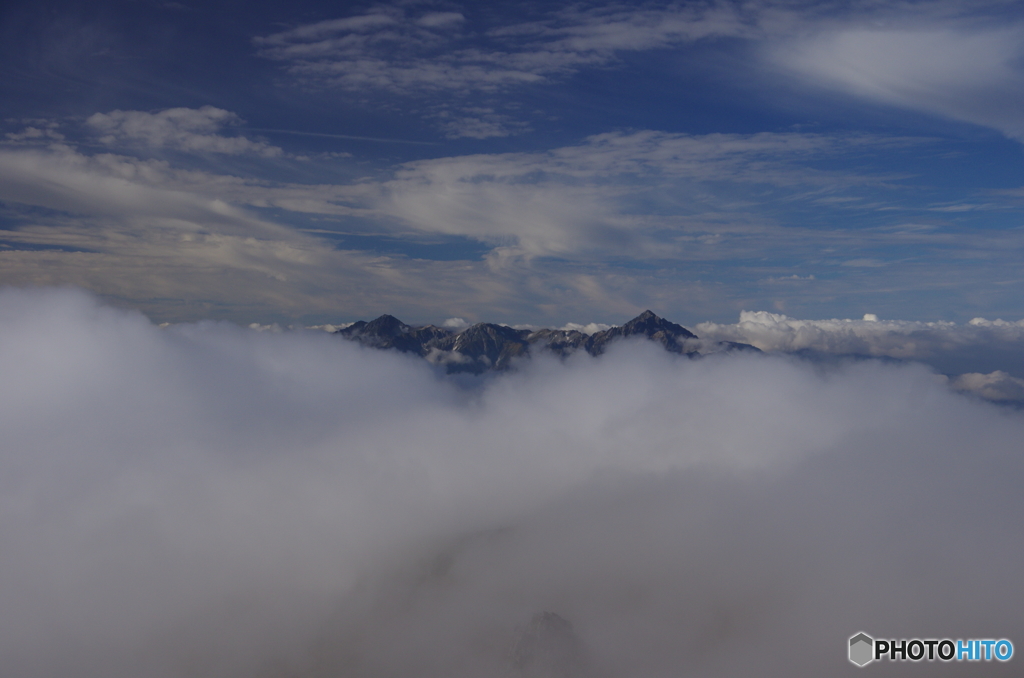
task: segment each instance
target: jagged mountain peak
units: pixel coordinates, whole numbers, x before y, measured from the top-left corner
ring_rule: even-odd
[[[639,334],[650,336],[658,332],[666,332],[687,338],[696,338],[696,335],[680,325],[667,320],[646,309],[644,312],[621,326],[623,336],[628,336]]]
[[[392,336],[407,333],[412,328],[393,316],[388,314],[384,314],[367,323],[363,328],[363,332],[370,332],[383,335]]]
[[[602,354],[612,342],[629,337],[643,337],[660,344],[669,352],[691,355],[724,350],[755,349],[744,345],[701,342],[693,333],[681,326],[658,316],[648,309],[627,323],[589,335],[573,330],[540,329],[534,331],[490,323],[478,323],[457,332],[434,326],[410,326],[387,313],[369,322],[358,321],[336,333],[370,347],[416,353],[434,363],[446,366],[447,371],[479,373],[510,368],[514,361],[539,351],[547,352],[563,357],[581,350],[595,356]]]
[[[529,332],[512,328],[507,326],[488,323],[479,323],[433,344],[434,348],[456,354],[459,356],[472,358],[478,366],[482,365],[486,369],[506,369],[512,359],[529,354],[529,346],[526,339]],[[473,366],[457,360],[460,367],[449,366],[452,371],[474,371]]]

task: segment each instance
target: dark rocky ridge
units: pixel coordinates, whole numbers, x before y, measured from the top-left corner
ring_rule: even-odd
[[[544,350],[563,357],[581,350],[595,356],[602,354],[612,342],[629,337],[642,337],[658,343],[670,352],[692,356],[735,350],[759,350],[751,346],[730,342],[704,342],[686,328],[662,318],[648,310],[623,325],[589,335],[573,330],[543,329],[539,330],[521,329],[490,323],[479,323],[458,332],[431,325],[417,327],[408,325],[390,315],[383,315],[369,322],[359,321],[335,333],[366,346],[418,354],[436,364],[445,365],[448,373],[465,372],[479,374],[489,370],[507,370],[515,360]]]

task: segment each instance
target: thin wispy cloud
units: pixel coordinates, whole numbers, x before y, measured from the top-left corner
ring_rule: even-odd
[[[612,63],[621,52],[664,48],[710,36],[735,35],[744,31],[730,8],[722,6],[631,10],[621,8],[587,7],[554,12],[542,20],[472,31],[462,12],[413,12],[396,5],[379,7],[370,13],[304,25],[270,35],[253,38],[261,56],[285,63],[288,72],[302,82],[360,92],[376,90],[411,96],[449,92],[465,97],[477,93],[499,93],[523,86],[550,84],[584,69]],[[528,125],[505,114],[474,115],[474,104],[443,106],[456,120],[443,120],[441,126],[447,136],[477,138],[500,137],[523,132]]]
[[[853,96],[994,128],[1019,141],[1023,132],[1018,118],[1022,73],[1019,67],[1021,21],[1004,19],[1005,2],[970,6],[960,2],[905,3],[889,7],[867,2],[848,3],[842,7],[812,2],[710,2],[632,7],[591,3],[551,11],[531,20],[471,31],[466,15],[457,12],[416,14],[398,6],[381,6],[369,13],[309,24],[253,39],[262,56],[284,63],[290,74],[306,82],[349,90],[380,90],[411,96],[449,91],[464,95],[556,83],[584,70],[607,67],[628,53],[678,49],[702,41],[735,39],[751,46],[746,67],[754,70],[766,65],[800,77],[817,86],[835,88]],[[988,21],[971,18],[971,10],[990,13]]]
[[[878,102],[916,110],[995,129],[1019,141],[1024,140],[1024,122],[1020,114],[1024,99],[1024,72],[1021,68],[1023,26],[997,26],[984,29],[965,29],[937,26],[933,28],[852,28],[827,32],[809,38],[773,45],[768,52],[770,60],[815,84]]]
[[[419,145],[436,145],[436,142],[430,142],[411,140],[361,136],[319,132],[313,132],[296,130],[257,128],[250,128],[246,128],[258,132],[266,132],[291,135],[315,137],[335,139],[378,142]]]
[[[297,76],[317,78],[332,85],[347,88],[374,86],[407,93],[432,90],[483,91],[552,81],[583,69],[612,63],[621,53],[670,48],[705,38],[755,36],[757,11],[734,4],[720,2],[638,7],[586,3],[569,8],[553,8],[534,21],[509,23],[472,33],[462,12],[415,14],[397,5],[379,7],[370,13],[309,24],[253,39],[262,56],[288,63],[288,70]]]
[[[408,163],[396,171],[394,179],[382,184],[383,194],[377,208],[419,229],[469,236],[522,249],[523,254],[571,256],[613,249],[620,255],[676,257],[696,235],[688,235],[665,219],[643,214],[636,205],[646,199],[660,205],[676,203],[677,214],[698,222],[701,215],[754,208],[750,202],[736,206],[729,189],[722,190],[722,184],[759,184],[768,200],[826,190],[831,193],[860,185],[884,183],[881,177],[852,176],[807,169],[802,163],[810,157],[823,157],[855,147],[886,145],[900,140],[861,138],[841,139],[799,134],[717,135],[690,136],[644,131],[627,134],[615,133],[593,136],[579,145],[531,154],[476,155]],[[673,230],[684,242],[673,242]]]
[[[282,149],[260,140],[255,141],[242,136],[226,136],[218,133],[233,125],[239,125],[243,122],[235,113],[210,106],[205,106],[198,109],[180,108],[167,109],[155,113],[117,110],[106,113],[97,113],[86,119],[86,124],[100,135],[99,141],[110,146],[138,144],[154,148],[166,148],[190,152],[227,154],[231,155],[252,153],[271,158],[282,155]]]

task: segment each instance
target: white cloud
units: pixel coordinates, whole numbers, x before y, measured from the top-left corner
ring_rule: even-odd
[[[582,143],[545,152],[462,156],[418,161],[402,165],[391,180],[379,185],[379,198],[370,199],[376,210],[421,231],[463,235],[501,246],[515,248],[529,256],[550,255],[574,257],[613,252],[618,256],[676,257],[703,236],[722,235],[730,228],[713,226],[685,236],[678,222],[671,224],[640,211],[636,205],[646,200],[677,205],[679,214],[693,218],[707,212],[718,222],[722,212],[741,212],[754,206],[747,197],[738,199],[722,186],[760,184],[783,193],[817,194],[880,182],[876,178],[805,169],[800,163],[805,159],[842,153],[845,149],[902,142],[868,137],[832,138],[818,135],[781,133],[685,135],[646,130],[629,133],[610,133],[591,136]],[[680,239],[655,240],[651,234],[675,231]]]
[[[591,322],[586,324],[572,323],[568,323],[559,329],[567,331],[578,331],[582,333],[590,335],[610,329],[612,325]]]
[[[382,12],[377,12],[346,18],[322,21],[304,25],[266,37],[255,39],[256,44],[270,46],[282,46],[307,41],[316,41],[340,33],[364,33],[385,27],[393,26],[397,21],[393,15]]]
[[[242,136],[224,136],[218,133],[224,128],[241,122],[237,114],[210,106],[204,106],[198,109],[182,108],[171,108],[156,113],[117,110],[106,113],[95,113],[86,120],[86,124],[102,135],[99,140],[108,145],[123,145],[140,144],[155,148],[168,148],[191,152],[229,154],[233,155],[251,153],[267,157],[277,157],[282,155],[282,150],[263,141],[254,141]]]
[[[0,281],[9,284],[75,284],[143,307],[164,321],[201,317],[211,301],[238,321],[294,321],[299,311],[305,324],[355,319],[320,315],[331,311],[374,316],[387,311],[425,322],[452,315],[561,325],[567,312],[601,321],[622,321],[656,302],[664,312],[719,317],[738,285],[760,284],[834,294],[836,282],[818,272],[825,265],[848,276],[878,270],[826,262],[800,270],[801,283],[792,271],[741,271],[730,288],[678,275],[667,289],[663,269],[618,268],[621,261],[722,262],[731,267],[775,253],[818,260],[824,248],[844,251],[844,259],[881,264],[878,254],[894,244],[942,251],[954,245],[979,261],[1013,257],[1021,246],[1017,232],[972,230],[967,236],[915,225],[847,231],[781,226],[765,216],[773,205],[883,187],[887,178],[818,170],[819,160],[921,142],[865,136],[831,137],[810,134],[688,135],[649,131],[594,135],[577,144],[540,152],[447,157],[402,164],[388,174],[344,184],[295,184],[181,168],[166,161],[103,153],[89,155],[61,143],[42,147],[13,144],[0,149],[0,196],[19,223],[0,243]],[[438,236],[482,242],[491,250],[455,263],[340,249],[349,235],[437,241]],[[936,284],[933,265],[886,267],[914,289]],[[296,228],[272,215],[281,210],[306,228]],[[857,284],[872,289],[880,283],[868,279]]]
[[[417,20],[417,24],[428,28],[449,27],[461,24],[465,21],[464,15],[459,12],[432,12],[423,15]]]
[[[961,391],[971,392],[989,400],[998,401],[1009,401],[1024,402],[1024,379],[1016,378],[1001,370],[997,370],[988,374],[970,373],[959,375],[950,382],[952,387]]]
[[[419,91],[490,91],[541,82],[614,60],[619,52],[664,48],[712,36],[736,35],[748,32],[730,5],[716,4],[698,7],[628,10],[617,7],[576,8],[553,13],[543,20],[500,27],[481,37],[457,31],[466,18],[458,12],[410,14],[397,7],[385,7],[363,15],[316,23],[253,39],[263,56],[288,63],[289,71],[298,77],[349,89],[372,87],[409,94]]]
[[[492,31],[492,35],[526,37],[533,40],[528,48],[539,52],[573,55],[582,63],[591,64],[596,58],[611,60],[617,52],[638,51],[668,48],[706,38],[752,36],[758,33],[752,20],[757,14],[748,7],[724,1],[684,5],[671,3],[664,7],[629,7],[613,4],[572,7],[554,12],[547,19],[532,23],[516,24]]]
[[[93,217],[103,217],[125,220],[144,218],[161,218],[173,223],[178,229],[195,232],[207,228],[234,235],[273,237],[291,240],[302,239],[295,231],[261,220],[221,199],[217,194],[219,186],[209,186],[205,193],[189,185],[189,172],[177,173],[164,161],[144,161],[133,158],[108,154],[86,156],[67,146],[57,145],[45,150],[0,150],[0,200]]]
[[[253,40],[263,56],[288,63],[289,71],[300,78],[349,89],[362,89],[368,86],[408,94],[431,91],[497,91],[526,84],[548,83],[582,70],[612,63],[623,53],[674,48],[700,40],[725,37],[757,38],[792,22],[786,18],[800,15],[791,8],[749,3],[713,2],[636,7],[596,3],[551,11],[535,20],[515,22],[491,28],[483,33],[470,31],[462,12],[414,14],[396,5],[379,7],[366,14],[301,26]]]
[[[718,340],[745,341],[767,351],[793,351],[812,349],[830,353],[842,353],[909,358],[926,356],[928,350],[937,348],[944,342],[971,343],[990,336],[1008,342],[1024,341],[1024,322],[989,321],[978,317],[965,326],[945,321],[929,322],[894,320],[879,320],[875,314],[865,314],[864,319],[801,320],[774,313],[742,311],[737,325],[725,325],[714,323],[703,323],[697,326],[700,331]]]
[[[989,321],[979,317],[964,325],[946,321],[928,322],[879,319],[875,314],[865,314],[864,319],[801,320],[774,313],[743,311],[737,324],[728,325],[708,322],[697,324],[694,330],[701,338],[717,341],[736,341],[751,344],[765,351],[809,351],[826,354],[871,356],[923,361],[948,374],[975,372],[980,368],[995,369],[1000,367],[1024,376],[1024,322]]]
[[[395,226],[372,202],[379,197],[379,186],[286,185],[178,169],[165,162],[108,154],[86,156],[65,145],[43,149],[0,149],[0,198],[19,219],[17,228],[5,231],[0,254],[0,283],[12,285],[77,285],[146,310],[163,321],[225,316],[245,322],[304,318],[304,322],[335,322],[353,319],[354,314],[372,317],[386,311],[414,320],[441,319],[455,312],[470,317],[535,317],[537,300],[555,298],[587,313],[609,313],[627,317],[638,310],[624,292],[637,286],[636,276],[601,275],[585,268],[532,268],[520,258],[494,251],[487,258],[461,262],[430,261],[338,249],[322,238],[262,218],[246,207],[273,207],[309,214],[364,217],[365,233],[380,234]],[[678,293],[696,296],[693,286],[680,285]]]
[[[528,130],[528,125],[505,112],[490,116],[466,114],[471,105],[454,102],[447,96],[453,93],[463,96],[478,93],[499,94],[515,88],[553,82],[584,69],[614,62],[622,52],[666,48],[708,37],[749,33],[731,5],[718,4],[700,6],[633,9],[613,7],[574,8],[551,13],[540,21],[515,23],[486,31],[472,30],[462,12],[416,12],[397,5],[380,6],[365,14],[299,26],[272,35],[253,38],[261,56],[285,63],[289,73],[301,82],[365,93],[374,90],[407,96],[446,95],[442,106],[454,119],[439,123],[447,137],[490,138]]]
[[[261,218],[246,206],[283,208],[304,213],[367,217],[365,233],[379,233],[394,225],[383,221],[387,215],[370,207],[353,208],[344,203],[371,202],[378,189],[364,186],[303,186],[270,184],[229,176],[176,169],[166,162],[106,154],[86,156],[64,145],[45,149],[0,149],[0,196],[12,214],[21,214],[17,228],[5,231],[0,254],[0,285],[76,285],[146,310],[161,321],[225,316],[243,322],[279,320],[332,323],[391,312],[415,321],[443,318],[454,312],[470,317],[530,317],[542,297],[572,304],[583,312],[628,315],[638,310],[623,291],[636,287],[635,276],[603,275],[599,279],[588,269],[531,268],[518,256],[507,257],[496,251],[486,258],[460,262],[422,260],[339,249],[323,238]],[[693,286],[681,285],[678,293],[694,296]]]
[[[772,44],[766,52],[770,61],[816,84],[882,103],[920,111],[993,128],[1014,139],[1024,140],[1024,117],[1020,112],[1024,106],[1024,72],[1021,68],[1023,28],[1012,23],[981,28],[946,22],[931,27],[919,25],[911,28],[851,26],[823,31],[809,37],[790,39]]]
[[[216,322],[158,328],[139,315],[105,308],[79,292],[5,289],[0,298],[0,606],[0,655],[4,673],[32,678],[71,675],[87,678],[252,676],[270,667],[285,675],[514,676],[511,652],[534,614],[553,611],[570,622],[582,655],[605,676],[668,675],[737,676],[783,665],[786,676],[821,676],[843,671],[845,639],[855,632],[1021,637],[1021,540],[1008,539],[1023,508],[1022,417],[957,395],[921,367],[864,362],[828,370],[772,356],[731,355],[696,361],[674,357],[646,344],[622,345],[601,358],[539,363],[519,373],[460,387],[436,378],[425,361],[356,346],[320,332],[253,332]],[[968,601],[947,593],[973,581]],[[793,654],[794,636],[811,649]]]
[[[87,157],[65,146],[42,151],[0,151],[0,198],[8,203],[52,210],[67,214],[34,217],[4,234],[9,246],[0,252],[3,284],[74,284],[141,306],[166,319],[239,312],[248,318],[280,315],[281,308],[290,307],[313,313],[338,309],[338,295],[351,297],[352,285],[372,280],[373,290],[359,295],[367,300],[366,313],[390,306],[390,299],[422,284],[406,280],[410,272],[397,272],[386,258],[336,250],[323,240],[263,219],[238,205],[239,194],[256,196],[260,189],[236,178],[178,171],[161,161],[144,161],[106,154]],[[280,202],[308,207],[299,194],[290,193]],[[274,199],[269,188],[259,200],[263,205]],[[443,287],[445,274],[431,273]]]
[[[5,136],[10,142],[44,142],[51,143],[64,141],[64,135],[57,131],[58,124],[51,122],[48,124],[44,124],[37,126],[27,126],[20,132],[14,132],[6,133]]]
[[[372,89],[404,94],[500,92],[523,86],[552,83],[588,68],[607,66],[629,52],[675,49],[703,40],[726,38],[742,40],[753,47],[750,68],[765,64],[816,85],[883,103],[991,127],[1019,140],[1024,138],[1024,123],[1019,113],[1024,102],[1024,72],[1020,69],[1022,28],[1018,17],[1006,16],[1007,2],[846,3],[778,2],[717,2],[637,6],[595,3],[556,10],[531,21],[514,21],[482,33],[471,31],[462,13],[413,13],[396,6],[379,7],[368,14],[309,24],[254,40],[263,56],[286,63],[288,71],[299,80],[357,91]]]

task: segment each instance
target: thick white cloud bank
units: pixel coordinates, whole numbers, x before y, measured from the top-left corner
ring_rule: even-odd
[[[976,318],[965,324],[944,321],[930,322],[879,319],[870,313],[861,319],[802,320],[775,313],[742,311],[738,323],[729,325],[707,322],[696,325],[695,331],[701,338],[716,341],[734,341],[748,343],[768,352],[807,352],[815,354],[855,355],[925,362],[946,374],[985,377],[992,381],[1007,381],[1002,377],[1024,376],[1024,321],[991,320]],[[977,379],[957,380],[956,385],[966,390],[976,390]],[[1004,395],[1016,391],[1006,382],[1010,390],[1003,389]],[[1003,400],[1024,398],[996,397]]]
[[[0,672],[10,676],[95,678],[395,676],[830,676],[858,670],[846,660],[846,638],[861,630],[878,637],[1005,637],[1023,643],[1020,516],[1024,510],[1021,413],[957,395],[924,367],[867,361],[826,369],[783,356],[735,354],[688,361],[645,343],[619,345],[600,359],[540,360],[467,389],[437,376],[423,360],[358,347],[321,332],[256,332],[221,323],[158,328],[141,315],[106,308],[82,293],[63,290],[0,291],[0,610]],[[1007,663],[930,665],[928,675],[1018,674],[1018,657]],[[912,667],[885,663],[870,666],[873,675],[901,675]],[[564,622],[529,626],[543,612],[557,613]]]

